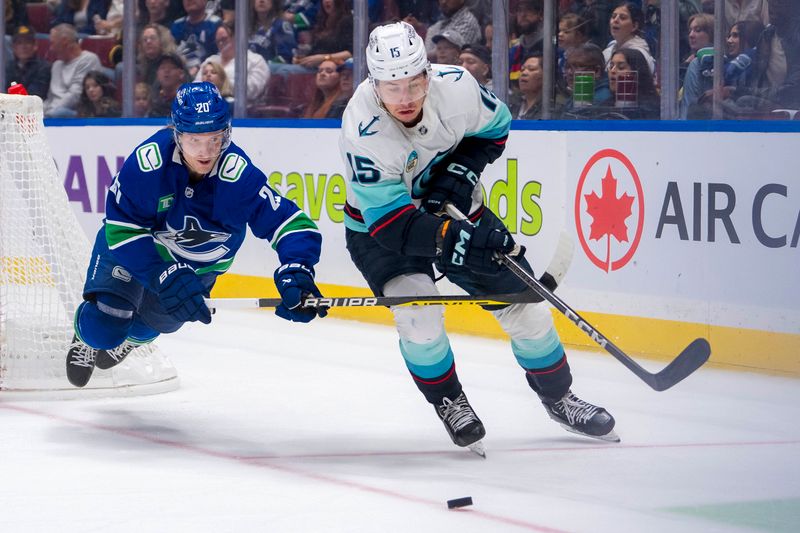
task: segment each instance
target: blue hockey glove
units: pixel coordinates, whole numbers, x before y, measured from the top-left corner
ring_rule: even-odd
[[[462,213],[467,214],[471,213],[472,199],[472,194],[479,180],[479,176],[469,168],[458,163],[452,162],[433,178],[430,191],[423,201],[423,206],[428,213],[436,214],[443,211],[445,203],[450,202]]]
[[[308,267],[298,263],[293,263],[280,266],[275,272],[274,277],[276,286],[282,298],[282,302],[276,309],[276,314],[280,317],[290,321],[307,323],[318,316],[321,318],[327,316],[327,309],[322,307],[313,307],[305,308],[301,306],[303,299],[309,296],[322,297],[321,293],[314,282],[313,273]]]
[[[467,221],[446,220],[442,226],[442,259],[445,264],[465,267],[475,272],[489,274],[494,274],[500,271],[502,267],[496,257],[496,253],[510,254],[515,248],[515,243],[510,233],[505,228],[499,229],[480,225],[476,226]]]
[[[158,296],[160,302],[165,311],[176,320],[183,322],[192,321],[199,321],[206,324],[211,323],[211,313],[204,301],[206,294],[206,289],[192,267],[184,263],[173,262],[153,275],[151,284]]]

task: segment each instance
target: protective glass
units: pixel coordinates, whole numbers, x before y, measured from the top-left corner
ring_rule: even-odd
[[[414,77],[388,81],[376,81],[376,88],[378,95],[382,102],[394,105],[413,102],[424,98],[427,94],[429,86],[429,81],[424,72]]]

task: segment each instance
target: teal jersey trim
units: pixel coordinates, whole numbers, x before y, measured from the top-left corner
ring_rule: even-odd
[[[542,338],[536,339],[511,339],[512,351],[521,367],[527,370],[535,370],[545,368],[551,366],[560,360],[564,353],[564,350],[557,333],[553,327]]]
[[[356,197],[367,227],[371,226],[374,222],[378,220],[387,213],[403,205],[411,204],[411,198],[408,190],[402,181],[393,181],[365,186],[352,182],[352,189]]]
[[[357,221],[345,213],[344,216],[344,223],[345,227],[353,231],[361,233],[368,233],[368,227],[363,222]]]
[[[424,379],[434,378],[443,375],[453,365],[454,357],[446,334],[442,333],[439,338],[429,343],[420,344],[400,339],[400,350],[410,371],[415,375]]]
[[[501,138],[508,135],[510,129],[512,116],[508,108],[505,104],[501,104],[492,121],[476,132],[466,132],[465,137],[475,136],[483,138]]]

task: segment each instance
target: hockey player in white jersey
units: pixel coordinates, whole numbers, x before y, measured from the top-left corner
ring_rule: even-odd
[[[433,266],[470,294],[519,293],[530,289],[494,258],[496,253],[514,253],[514,240],[500,220],[484,206],[479,178],[486,165],[497,159],[503,152],[511,121],[508,107],[459,66],[429,64],[422,39],[408,23],[400,22],[378,27],[371,33],[366,55],[370,78],[359,84],[343,116],[340,147],[349,176],[345,211],[346,241],[352,259],[376,295],[437,295]],[[512,350],[532,389],[537,393],[550,417],[570,431],[603,440],[617,441],[613,417],[604,409],[581,400],[571,392],[572,377],[565,353],[546,306],[542,303],[487,307],[510,337]],[[454,357],[444,326],[442,306],[392,308],[400,340],[400,351],[417,387],[434,407],[454,443],[482,454],[483,425],[465,396],[456,371]],[[448,202],[468,216],[469,221],[454,220],[440,215]],[[521,255],[517,258],[530,271],[530,266]]]

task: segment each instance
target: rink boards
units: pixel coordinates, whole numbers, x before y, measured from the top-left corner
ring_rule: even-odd
[[[796,131],[686,131],[685,124],[672,127],[682,131],[568,131],[522,130],[531,124],[516,123],[503,156],[485,171],[482,178],[486,201],[528,249],[527,255],[536,269],[548,264],[562,227],[572,236],[576,247],[572,265],[558,293],[628,353],[671,359],[693,338],[704,335],[712,342],[712,363],[800,375],[800,285],[797,281],[800,232],[800,188],[791,160],[800,136]],[[351,264],[344,243],[343,209],[346,172],[338,151],[337,121],[244,121],[234,128],[234,139],[266,174],[271,185],[303,208],[317,222],[324,235],[324,249],[317,276],[328,296],[369,294],[360,275]],[[118,168],[135,146],[159,127],[156,121],[120,121],[113,126],[97,126],[90,122],[52,121],[46,131],[72,206],[91,239],[102,221],[105,192]],[[274,252],[250,236],[229,273],[216,286],[214,297],[275,295],[271,273],[277,265]],[[446,311],[450,330],[501,337],[498,325],[482,310],[463,305]],[[336,309],[335,316],[388,323],[392,320],[386,309]],[[566,343],[592,347],[589,338],[557,315],[559,332]],[[457,288],[444,284],[441,292],[456,292]]]

